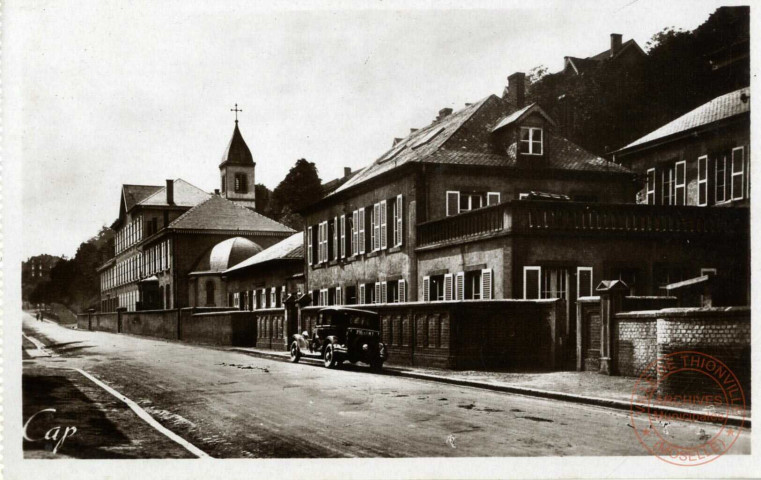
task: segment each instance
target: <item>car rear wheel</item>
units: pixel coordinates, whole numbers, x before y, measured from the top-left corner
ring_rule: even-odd
[[[301,355],[301,353],[297,342],[295,341],[291,344],[290,351],[290,362],[295,363],[299,362]]]
[[[324,359],[324,366],[330,369],[336,368],[338,363],[336,357],[334,349],[332,344],[328,344],[325,350]]]

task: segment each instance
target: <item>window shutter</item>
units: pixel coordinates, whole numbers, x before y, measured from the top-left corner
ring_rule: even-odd
[[[307,253],[308,265],[313,265],[313,255],[312,232],[312,228],[310,225],[307,229]]]
[[[459,213],[460,193],[459,191],[446,191],[446,215],[449,216],[455,215]]]
[[[444,301],[448,301],[453,299],[453,274],[444,274]]]
[[[465,283],[465,279],[464,272],[457,272],[455,279],[455,300],[464,300]]]
[[[338,253],[339,258],[346,258],[346,216],[341,214],[340,219],[340,224],[339,231],[340,229],[339,250],[339,255]]]
[[[374,251],[380,249],[381,242],[380,241],[380,224],[381,220],[380,211],[380,203],[373,204],[372,225],[372,250]]]
[[[382,200],[379,205],[380,223],[380,239],[379,249],[386,249],[388,245],[387,213],[387,200]]]
[[[239,308],[239,293],[237,292],[236,291],[233,295],[233,306],[237,308],[238,306]]]
[[[388,303],[387,292],[387,282],[383,281],[382,283],[381,281],[380,293],[380,297],[378,303]]]
[[[365,294],[365,284],[360,284],[359,287],[359,297],[357,300],[357,304],[364,304],[365,302],[366,295]]]
[[[403,279],[399,280],[398,281],[398,294],[399,302],[402,303],[406,302],[406,281]]]
[[[277,292],[275,287],[270,288],[270,295],[271,299],[270,300],[270,304],[271,308],[275,308],[277,304]]]
[[[343,289],[339,286],[340,287],[336,287],[336,305],[343,305],[342,290]]]
[[[500,192],[488,192],[487,195],[487,206],[495,205],[500,203],[501,196]]]
[[[381,286],[380,282],[375,282],[374,287],[374,302],[372,303],[380,303]]]
[[[483,269],[481,279],[482,283],[481,288],[481,298],[485,300],[493,299],[493,278],[492,269]]]
[[[423,281],[423,301],[426,302],[430,302],[430,277],[428,276],[424,276]]]
[[[403,243],[403,220],[404,216],[403,199],[403,194],[398,194],[396,200],[396,216],[395,220],[396,222],[396,226],[395,233],[396,237],[394,242],[395,246],[401,246]]]
[[[358,253],[358,211],[354,210],[352,213],[351,238],[351,253],[352,257]]]
[[[358,251],[360,254],[364,254],[366,250],[366,240],[365,236],[366,218],[365,208],[360,208],[358,211],[358,223],[359,227],[358,232]]]

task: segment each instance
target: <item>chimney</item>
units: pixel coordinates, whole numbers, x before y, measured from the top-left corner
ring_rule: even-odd
[[[438,121],[452,114],[453,110],[452,108],[441,108],[443,109],[439,110],[438,115],[435,120]]]
[[[214,192],[215,195],[219,196],[220,192],[220,190],[219,189],[215,189]]]
[[[614,56],[620,51],[622,44],[622,34],[611,33],[610,36],[610,57]]]
[[[395,137],[393,141],[392,147],[396,146],[397,144],[403,140],[403,138]]]
[[[525,73],[521,72],[516,72],[509,76],[508,77],[508,86],[505,93],[506,99],[511,106],[517,109],[523,108],[525,105]]]
[[[351,175],[352,171],[350,167],[344,167],[344,177],[349,177],[347,176]]]
[[[173,188],[174,184],[173,180],[167,178],[166,183],[166,198],[167,204],[172,205],[174,204],[174,192]]]

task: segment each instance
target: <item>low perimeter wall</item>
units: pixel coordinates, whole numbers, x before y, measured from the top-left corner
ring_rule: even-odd
[[[554,369],[560,356],[558,344],[558,326],[562,323],[564,308],[561,300],[495,300],[394,304],[357,306],[380,313],[382,341],[389,347],[389,363],[459,369],[472,368],[528,368]],[[301,330],[313,331],[320,307],[308,307],[301,310]]]
[[[255,312],[249,311],[228,311],[224,312],[195,314],[182,319],[180,327],[180,340],[195,343],[232,346],[251,347],[255,346],[256,332],[256,325]]]
[[[750,333],[750,307],[715,307],[711,308],[672,308],[655,311],[628,312],[615,315],[615,357],[620,375],[638,376],[651,364],[661,357],[674,353],[692,351],[710,355],[726,365],[737,377],[748,401],[750,397]],[[672,375],[663,384],[662,391],[683,392],[687,389],[698,391],[715,388],[714,381],[706,376]]]

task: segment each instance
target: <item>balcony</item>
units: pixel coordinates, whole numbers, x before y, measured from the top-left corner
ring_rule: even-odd
[[[531,201],[508,202],[417,225],[418,248],[431,248],[510,234],[573,234],[682,235],[738,235],[747,234],[749,226],[749,212],[747,208],[714,208],[683,206],[658,206],[650,205]]]

